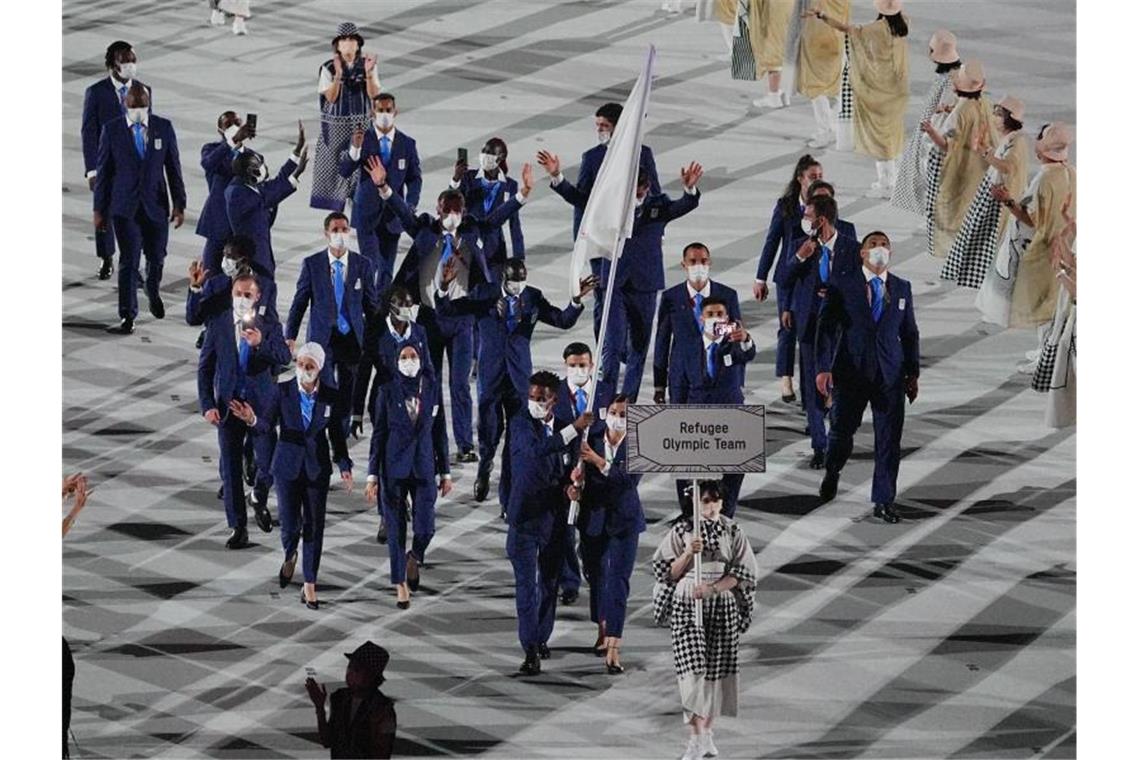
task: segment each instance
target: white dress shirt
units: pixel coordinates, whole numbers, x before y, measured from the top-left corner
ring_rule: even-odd
[[[707,280],[703,288],[699,291],[695,290],[690,282],[686,280],[686,286],[690,302],[695,302],[695,296],[698,294],[702,296],[702,299],[709,298],[711,291],[711,280]]]
[[[340,261],[343,266],[343,278],[347,288],[349,268],[349,261],[348,250],[346,249],[341,257],[336,257],[332,252],[331,246],[327,252],[328,258],[329,276],[335,292],[335,269],[334,262]]]
[[[390,151],[394,147],[394,143],[397,130],[393,125],[391,130],[387,133],[382,132],[377,125],[373,124],[373,130],[377,136],[378,145],[382,138],[387,137],[390,143],[389,147]],[[362,150],[362,146],[350,145],[349,152],[350,161],[356,162],[360,160]]]
[[[605,467],[600,471],[603,476],[608,477],[611,471],[612,464],[617,455],[618,450],[624,441],[625,437],[624,431],[616,444],[611,444],[608,431],[603,436],[604,442],[604,449]]]

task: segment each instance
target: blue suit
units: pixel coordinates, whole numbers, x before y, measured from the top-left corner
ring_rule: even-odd
[[[466,209],[476,219],[484,219],[518,194],[518,182],[500,172],[499,179],[492,182],[484,177],[481,171],[468,170],[462,178],[458,189],[464,196]],[[512,255],[508,256],[506,237],[501,226],[480,228],[479,236],[483,252],[494,282],[501,279],[503,267],[508,258],[525,259],[525,246],[518,210],[508,218]]]
[[[257,410],[272,390],[274,369],[292,360],[279,323],[262,315],[257,315],[253,323],[262,333],[262,342],[258,347],[249,349],[243,368],[242,351],[235,336],[235,325],[231,299],[216,299],[215,305],[204,318],[206,330],[198,364],[198,391],[200,411],[204,414],[215,408],[221,415],[218,430],[223,497],[229,526],[233,528],[246,526],[246,508],[242,478],[242,459],[245,439],[249,431],[245,423],[235,417],[228,408],[231,400],[244,399]],[[273,440],[271,435],[255,434],[255,449],[261,474],[257,486],[264,493],[269,487],[269,460],[273,455]]]
[[[391,282],[399,239],[404,227],[393,211],[382,202],[367,170],[368,161],[373,156],[382,157],[380,139],[375,128],[370,128],[365,131],[358,161],[353,161],[348,150],[342,152],[339,162],[339,174],[346,179],[357,173],[352,213],[352,225],[356,230],[361,252],[372,262],[378,289],[382,290]],[[412,208],[418,207],[423,183],[415,139],[395,128],[392,132],[388,161],[383,161],[387,174],[387,184]]]
[[[334,378],[338,389],[337,417],[345,427],[346,437],[350,426],[351,409],[358,365],[361,359],[366,337],[365,321],[376,311],[377,302],[371,261],[360,254],[350,251],[341,257],[343,284],[342,300],[338,311],[329,253],[326,249],[305,258],[302,262],[294,297],[285,327],[286,339],[296,340],[304,314],[309,311],[307,340],[319,343],[327,351],[322,375],[328,380]]]
[[[452,301],[446,298],[437,298],[438,315],[443,319],[458,315],[472,315],[477,319],[481,345],[477,374],[479,458],[479,477],[489,477],[493,465],[494,455],[502,436],[508,399],[525,398],[529,388],[529,379],[532,373],[531,338],[538,321],[566,331],[575,325],[584,307],[572,303],[561,309],[550,304],[539,289],[527,285],[517,297],[508,297],[502,286],[485,283],[472,289],[466,297]],[[501,504],[506,507],[511,473],[509,462],[510,443],[509,439],[505,451],[499,491]]]
[[[278,204],[297,190],[290,178],[297,165],[290,159],[282,166],[276,177],[254,186],[245,184],[240,178],[233,178],[224,190],[225,210],[233,235],[246,235],[254,241],[254,255],[252,263],[259,271],[264,271],[271,277],[275,275],[275,261],[271,239],[271,228],[275,219]]]
[[[568,503],[564,491],[576,436],[567,444],[560,430],[556,428],[547,436],[544,423],[529,416],[528,407],[524,406],[510,417],[508,439],[510,447],[511,487],[507,508],[508,531],[506,549],[514,571],[519,640],[524,650],[531,653],[549,640],[554,625],[558,582],[564,558]]]
[[[232,148],[224,139],[202,145],[200,165],[204,172],[208,189],[207,199],[203,206],[195,232],[206,239],[202,254],[202,261],[207,271],[219,273],[225,240],[233,235],[226,211],[225,190],[233,179],[232,161],[243,150]],[[270,213],[270,225],[276,212],[275,206]]]
[[[469,383],[474,353],[473,333],[474,317],[470,315],[448,316],[434,312],[430,307],[434,299],[434,279],[445,245],[445,236],[438,219],[427,214],[413,215],[405,200],[394,192],[385,203],[401,221],[414,242],[393,281],[407,288],[421,308],[421,320],[428,332],[432,363],[442,381],[444,354],[446,350],[449,366],[449,390],[453,418],[452,423],[456,446],[462,453],[474,447],[471,421],[472,407]],[[513,198],[480,221],[469,215],[464,217],[453,238],[453,251],[469,268],[468,290],[492,280],[478,239],[482,229],[499,226],[522,206],[517,199]]]
[[[869,286],[863,267],[831,281],[820,315],[815,345],[817,371],[832,373],[832,425],[829,435],[825,464],[828,472],[839,472],[851,454],[854,435],[860,425],[867,403],[872,407],[875,461],[871,500],[877,504],[891,504],[895,498],[900,457],[906,380],[920,376],[919,337],[910,282],[888,273],[884,288],[882,313],[877,323],[873,316]]]
[[[295,378],[274,385],[265,401],[258,406],[255,431],[266,436],[275,432],[278,440],[272,463],[272,471],[278,497],[278,515],[281,531],[281,540],[285,558],[292,557],[302,539],[302,567],[305,583],[316,583],[321,556],[327,499],[332,468],[329,452],[330,445],[339,470],[343,473],[352,469],[342,426],[334,413],[336,389],[320,382],[314,393],[310,419],[306,424],[302,408],[300,388]]]
[[[609,146],[600,144],[584,152],[581,158],[576,183],[565,189],[558,194],[574,206],[573,217],[572,242],[577,240],[579,226],[586,202],[592,189],[606,153]],[[646,167],[650,180],[650,194],[661,194],[661,188],[652,151],[648,146],[642,145],[641,151],[640,166]]]
[[[145,256],[147,267],[145,287],[149,299],[158,299],[167,244],[169,219],[172,210],[184,211],[187,201],[174,128],[167,119],[151,114],[144,129],[143,154],[139,156],[134,127],[128,127],[126,118],[112,119],[103,126],[99,143],[93,209],[112,222],[120,253],[118,305],[120,317],[134,319],[138,312],[136,281],[140,256]]]
[[[386,318],[379,314],[367,321],[363,353],[353,395],[352,409],[353,421],[362,421],[366,407],[371,417],[379,389],[396,377],[398,369],[398,354],[404,345],[412,344],[420,356],[422,366],[434,375],[435,370],[431,360],[426,329],[417,322],[409,323],[406,334],[399,336],[394,334]]]
[[[609,463],[609,472],[604,474],[591,464],[583,464],[586,482],[581,494],[578,527],[580,533],[583,571],[590,586],[590,617],[595,624],[604,620],[607,636],[622,637],[632,574],[636,562],[638,537],[647,528],[638,491],[641,476],[627,472],[627,445],[624,436]],[[603,458],[607,457],[605,431],[591,432],[589,443],[592,449]]]
[[[107,122],[127,115],[124,101],[127,85],[116,86],[109,75],[88,86],[85,92],[81,121],[81,138],[85,175],[90,176],[97,171],[99,142],[102,128]],[[105,230],[95,230],[96,255],[107,259],[115,254],[113,220],[107,219]],[[145,86],[149,97],[151,93],[150,88]]]
[[[406,515],[408,497],[412,502],[413,539],[410,553],[421,564],[435,529],[436,476],[449,475],[447,436],[445,427],[433,423],[442,412],[440,388],[436,379],[421,366],[421,371],[415,379],[400,375],[380,389],[374,409],[374,424],[371,438],[368,475],[378,478],[382,496],[378,499],[388,531],[391,581],[395,584],[404,582],[406,577]],[[407,405],[413,399],[416,410],[414,421]]]
[[[793,332],[800,346],[800,396],[805,408],[813,451],[823,452],[827,445],[827,433],[825,425],[826,399],[819,394],[815,384],[816,369],[814,344],[817,327],[817,317],[823,301],[823,296],[832,278],[847,275],[861,267],[859,241],[837,232],[834,249],[829,251],[830,273],[826,281],[822,279],[820,262],[823,251],[818,250],[802,262],[792,253],[777,283],[781,291],[790,293],[788,308],[793,313]]]
[[[675,358],[692,352],[694,346],[701,346],[702,327],[698,322],[695,300],[690,299],[687,283],[681,283],[666,290],[662,294],[657,315],[657,329],[654,348],[653,373],[653,384],[655,389],[668,388],[670,403],[685,403],[685,394],[681,391],[682,375],[682,363]],[[709,296],[726,302],[729,321],[741,322],[741,315],[738,296],[732,288],[711,280],[708,284]]]
[[[185,319],[189,326],[200,326],[205,324],[207,316],[219,310],[232,309],[232,289],[233,279],[225,274],[216,274],[208,278],[199,290],[188,289],[185,310]],[[257,313],[273,322],[279,322],[279,316],[275,308],[277,289],[275,281],[268,277],[258,274],[257,278],[261,295],[257,304]]]

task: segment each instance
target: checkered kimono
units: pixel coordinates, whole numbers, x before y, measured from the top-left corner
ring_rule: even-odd
[[[656,623],[670,626],[675,669],[686,721],[692,716],[736,715],[738,682],[738,653],[740,636],[751,625],[758,569],[753,551],[742,529],[730,519],[722,516],[716,521],[701,521],[703,582],[712,583],[728,575],[738,580],[735,588],[702,601],[703,628],[696,627],[692,589],[698,583],[692,568],[676,582],[671,578],[670,568],[674,560],[683,554],[693,537],[693,524],[684,519],[677,522],[663,539],[651,563],[656,582],[654,589],[654,612]]]
[[[927,177],[925,169],[927,165],[927,156],[931,143],[922,130],[921,123],[932,118],[936,109],[942,104],[948,90],[953,94],[949,87],[951,71],[937,75],[928,92],[920,118],[909,139],[903,154],[898,163],[898,174],[890,204],[896,207],[917,214],[925,213],[927,190]]]

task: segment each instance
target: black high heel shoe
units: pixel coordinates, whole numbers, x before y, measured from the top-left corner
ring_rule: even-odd
[[[616,675],[624,673],[624,669],[620,663],[621,662],[613,663],[609,662],[608,659],[605,663],[605,668],[608,675]],[[612,647],[606,651],[614,651],[616,657],[620,649],[617,647]]]
[[[319,601],[311,601],[307,600],[305,594],[303,589],[300,597],[302,602],[308,609],[313,610],[319,610]]]
[[[295,551],[282,565],[279,571],[278,579],[280,588],[286,588],[290,583],[294,573],[297,556]],[[285,571],[288,567],[288,572]]]

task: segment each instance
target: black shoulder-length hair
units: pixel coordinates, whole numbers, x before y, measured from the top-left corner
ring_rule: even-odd
[[[801,189],[800,180],[801,176],[814,166],[821,166],[820,162],[809,154],[805,154],[797,161],[792,178],[778,202],[784,217],[789,218],[795,215],[798,210]]]
[[[878,18],[886,20],[891,32],[892,36],[903,38],[908,37],[909,28],[901,12],[899,13],[890,15],[878,14]]]

